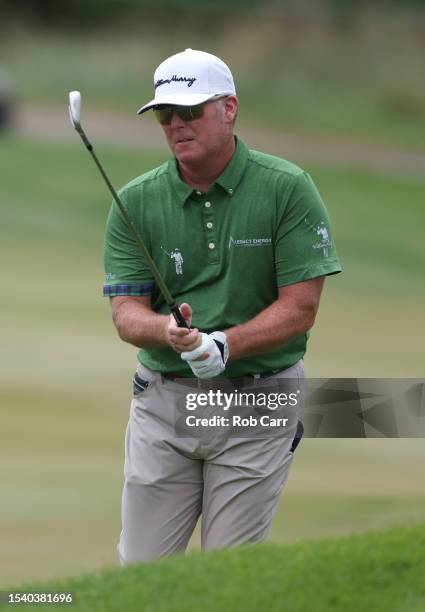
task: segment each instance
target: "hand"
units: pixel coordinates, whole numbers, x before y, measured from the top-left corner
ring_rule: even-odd
[[[170,315],[165,333],[167,343],[177,352],[181,353],[184,351],[191,351],[197,348],[202,343],[201,335],[198,329],[189,329],[178,327],[173,315]],[[180,307],[180,311],[187,324],[190,326],[192,322],[192,310],[189,304],[183,303]]]
[[[222,373],[225,369],[227,360],[229,355],[228,350],[227,338],[224,332],[217,331],[210,334],[200,333],[202,341],[198,347],[191,351],[182,352],[181,357],[183,360],[187,361],[193,372],[197,378],[212,378]]]

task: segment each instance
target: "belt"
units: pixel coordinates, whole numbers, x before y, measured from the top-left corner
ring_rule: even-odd
[[[171,372],[162,374],[162,378],[176,382],[180,384],[185,384],[189,386],[193,386],[202,388],[220,385],[224,385],[229,384],[235,387],[240,387],[256,380],[269,378],[278,372],[279,370],[269,372],[256,374],[247,374],[241,377],[234,378],[214,379],[201,379],[185,377],[178,373]]]
[[[256,374],[246,374],[241,377],[234,378],[216,379],[209,379],[217,381],[221,380],[223,381],[228,380],[231,382],[247,378],[256,379],[260,379],[267,378],[277,373],[279,370],[269,372]],[[168,379],[173,381],[177,379],[182,380],[186,379],[187,380],[193,380],[193,378],[183,376],[179,373],[169,372],[171,373],[163,373],[162,376]]]

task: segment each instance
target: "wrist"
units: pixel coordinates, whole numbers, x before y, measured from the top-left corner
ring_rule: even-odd
[[[173,315],[158,315],[162,318],[159,323],[159,340],[163,345],[172,347],[171,341],[169,333],[169,329],[171,322],[170,318],[173,318]]]

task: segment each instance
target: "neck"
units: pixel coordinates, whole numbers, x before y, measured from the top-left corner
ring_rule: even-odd
[[[192,187],[200,190],[206,192],[208,189],[222,173],[230,161],[234,153],[236,146],[234,136],[232,135],[220,150],[206,160],[201,160],[197,162],[186,164],[178,162],[179,169],[182,180]]]

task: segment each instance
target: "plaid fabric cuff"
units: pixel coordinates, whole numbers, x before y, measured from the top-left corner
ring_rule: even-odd
[[[131,285],[127,284],[109,285],[104,285],[103,290],[103,297],[128,296],[146,296],[151,294],[153,289],[154,283],[143,283],[145,284]]]

